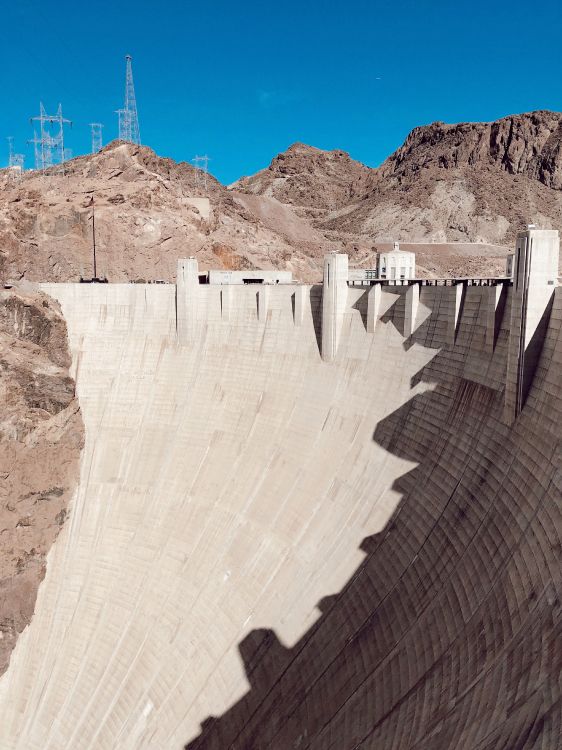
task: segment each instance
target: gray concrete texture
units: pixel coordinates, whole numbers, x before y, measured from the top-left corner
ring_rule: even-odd
[[[349,287],[343,304],[337,273],[333,304],[342,308],[341,326],[331,334],[329,363],[321,358],[321,287],[271,286],[261,301],[255,287],[199,287],[184,319],[172,285],[51,285],[67,320],[77,388],[86,429],[80,481],[66,525],[51,552],[32,623],[21,636],[0,686],[0,747],[4,750],[270,749],[329,750],[428,750],[509,748],[553,750],[559,746],[561,726],[561,542],[562,294],[555,290],[537,368],[523,410],[510,427],[503,418],[512,290],[464,286],[461,305],[456,287]]]

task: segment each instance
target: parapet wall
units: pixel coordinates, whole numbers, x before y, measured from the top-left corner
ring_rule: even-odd
[[[429,340],[424,343],[432,348],[453,347],[460,333],[464,316],[470,321],[470,357],[466,367],[467,377],[483,383],[488,373],[494,371],[493,388],[505,388],[505,373],[498,374],[495,351],[501,325],[508,329],[510,324],[512,289],[508,282],[490,286],[470,286],[463,284],[448,286],[374,284],[366,287],[350,286],[339,281],[337,303],[332,295],[327,299],[322,285],[242,286],[191,286],[189,293],[185,287],[178,286],[177,306],[178,342],[188,346],[193,340],[193,331],[211,325],[236,325],[265,327],[268,322],[281,319],[285,321],[285,335],[289,336],[304,325],[314,328],[318,355],[328,362],[347,355],[352,320],[359,318],[367,335],[373,335],[379,325],[388,322],[388,309],[393,308],[392,321],[408,344],[420,328],[426,329],[430,326]],[[189,327],[184,321],[190,316]]]
[[[462,331],[463,317],[469,316],[471,328],[469,347],[470,353],[465,369],[467,378],[483,384],[488,384],[489,373],[493,372],[492,387],[505,390],[506,405],[515,402],[518,379],[510,376],[507,352],[510,347],[519,347],[518,335],[509,339],[502,373],[498,371],[497,343],[500,329],[510,331],[513,323],[521,327],[521,311],[512,314],[512,299],[522,300],[520,294],[508,280],[484,286],[459,283],[448,286],[421,285],[417,283],[393,285],[387,282],[370,286],[349,286],[339,279],[325,293],[323,285],[203,285],[196,282],[196,274],[178,278],[178,285],[124,284],[103,285],[43,284],[42,289],[56,297],[63,287],[67,288],[65,295],[77,299],[84,296],[108,299],[107,309],[113,309],[112,301],[119,297],[127,300],[128,315],[143,316],[146,325],[154,325],[154,333],[158,334],[165,330],[175,334],[180,345],[193,346],[208,326],[238,327],[264,329],[268,323],[281,324],[286,336],[294,335],[303,327],[314,330],[318,356],[327,362],[333,361],[350,333],[351,322],[358,314],[367,335],[374,335],[378,325],[387,323],[389,307],[393,308],[393,323],[408,343],[419,329],[431,323],[431,341],[424,344],[434,348],[453,347]],[[525,399],[532,382],[546,334],[554,291],[551,287],[550,297],[543,295],[541,325],[533,328],[531,363],[526,365]],[[537,304],[532,312],[537,317]]]

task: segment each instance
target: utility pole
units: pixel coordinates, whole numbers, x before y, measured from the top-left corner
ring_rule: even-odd
[[[139,123],[138,116],[132,69],[132,56],[126,55],[126,78],[124,108],[117,110],[118,117],[119,139],[139,145],[141,144]]]
[[[102,123],[90,123],[91,132],[92,154],[99,152],[102,148],[102,128],[104,127]]]
[[[97,269],[96,246],[95,223],[95,202],[94,191],[92,190],[87,193],[91,192],[91,197],[89,202],[85,204],[86,208],[90,207],[92,211],[91,215],[88,220],[91,220],[92,224],[92,239],[93,261],[93,274],[92,281],[97,281]],[[84,280],[81,274],[81,281]]]
[[[67,153],[64,144],[64,123],[72,124],[70,120],[63,118],[62,113],[62,106],[59,102],[58,112],[53,121],[59,125],[58,135],[54,137],[57,139],[57,144],[59,148],[59,154],[60,162],[63,166],[65,161]],[[71,150],[67,150],[71,159],[72,154]],[[62,168],[64,175],[64,166]]]
[[[41,140],[38,136],[36,131],[34,128],[34,138],[27,141],[28,144],[33,144],[34,148],[34,152],[35,170],[40,169],[44,171],[44,165],[41,146]]]
[[[93,265],[94,279],[97,279],[97,273],[96,250],[95,222],[95,207],[94,194],[92,194],[91,204],[92,208],[92,230],[93,252]]]

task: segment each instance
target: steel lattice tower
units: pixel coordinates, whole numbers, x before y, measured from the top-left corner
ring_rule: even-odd
[[[196,183],[198,186],[200,182],[199,178],[201,174],[203,178],[203,184],[205,192],[207,191],[207,185],[208,163],[211,158],[206,155],[202,156],[196,155],[192,160],[196,167]],[[200,166],[202,163],[203,167]]]
[[[10,136],[7,138],[9,146],[9,159],[8,166],[12,171],[12,176],[19,176],[23,173],[24,165],[24,160],[25,158],[23,154],[19,154],[14,152],[13,143],[13,138],[14,137]]]
[[[92,154],[99,152],[102,148],[102,133],[103,123],[90,123],[91,133],[92,150]]]
[[[34,143],[35,153],[35,168],[43,171],[56,163],[63,164],[67,157],[67,152],[64,145],[64,125],[67,124],[73,125],[71,121],[63,117],[62,112],[62,106],[60,103],[56,115],[48,115],[42,103],[40,103],[40,115],[31,118],[31,122],[38,121],[40,129],[38,135],[34,128],[34,138],[28,142]],[[59,125],[57,129],[53,132],[53,126]]]
[[[132,57],[126,54],[126,78],[125,97],[124,108],[117,111],[119,118],[119,139],[141,145],[139,124],[133,78],[132,69]]]

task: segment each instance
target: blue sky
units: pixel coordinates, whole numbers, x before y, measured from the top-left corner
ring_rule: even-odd
[[[446,122],[486,120],[533,109],[562,110],[562,3],[558,0],[534,2],[417,0],[324,2],[286,0],[282,3],[164,0],[159,3],[98,0],[89,4],[62,0],[54,4],[20,1],[3,5],[0,53],[0,166],[8,163],[4,137],[13,134],[17,151],[26,150],[26,166],[33,166],[31,147],[24,142],[33,135],[29,117],[38,113],[40,99],[54,113],[59,101],[74,125],[66,138],[75,155],[89,151],[91,120],[104,122],[104,143],[118,135],[116,109],[122,105],[126,52],[132,55],[142,141],[161,155],[184,161],[204,152],[210,156],[209,170],[225,183],[266,166],[275,155],[297,140],[325,149],[340,148],[373,167],[399,146],[413,127],[440,119]]]

